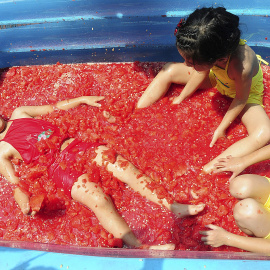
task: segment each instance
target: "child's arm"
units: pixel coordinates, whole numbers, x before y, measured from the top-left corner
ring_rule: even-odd
[[[145,91],[139,100],[137,104],[137,108],[144,108],[149,106],[164,96],[168,90],[172,83],[180,84],[184,85],[188,82],[188,86],[184,88],[186,89],[182,95],[181,93],[181,99],[183,96],[183,99],[195,92],[200,85],[203,81],[206,75],[203,72],[199,73],[192,68],[187,66],[183,63],[167,63],[157,75],[150,84]],[[180,101],[176,102],[180,104]],[[189,83],[190,79],[192,82]]]
[[[266,160],[270,159],[270,145],[267,145],[245,156],[241,157],[232,157],[230,156],[226,158],[219,159],[215,166],[216,169],[213,171],[216,173],[228,171],[234,172],[233,173],[230,179],[231,180],[234,178],[243,171],[243,170],[252,165],[260,162]]]
[[[5,153],[1,152],[0,161],[0,172],[9,182],[13,184],[17,184],[19,183],[19,179],[15,174],[15,170],[13,164],[12,164],[10,159],[11,157]],[[29,198],[27,194],[22,191],[19,187],[16,187],[13,191],[14,198],[24,215],[25,214],[29,214],[30,212]],[[34,213],[35,212],[31,213],[34,214]]]
[[[215,131],[211,142],[210,145],[210,147],[214,147],[213,146],[219,138],[224,137],[225,137],[225,133],[227,129],[236,118],[241,112],[244,108],[246,104],[246,100],[241,100],[237,98],[235,98],[232,102],[222,121],[218,127]]]
[[[247,68],[246,70],[239,72],[240,71],[236,69],[238,68],[233,68],[233,70],[231,73],[235,82],[236,91],[236,95],[231,104],[223,119],[218,127],[214,133],[212,140],[210,144],[211,148],[220,137],[224,137],[225,135],[226,130],[242,111],[246,105],[249,96],[252,80],[252,71]]]
[[[98,102],[104,99],[104,97],[98,96],[82,96],[80,97],[66,100],[57,102],[53,107],[53,105],[31,106],[23,106],[16,109],[14,111],[12,115],[11,119],[15,119],[25,117],[33,117],[41,115],[52,112],[54,108],[55,107],[61,110],[66,110],[77,107],[78,106],[82,104],[87,104],[92,106],[99,107],[101,106]]]
[[[96,107],[100,107],[101,105],[102,104],[97,103],[105,98],[101,96],[82,96],[80,97],[71,99],[57,102],[56,107],[61,110],[68,110],[72,108],[74,108],[82,104],[85,104]]]
[[[19,179],[15,174],[15,170],[12,163],[11,164],[10,157],[5,156],[5,154],[1,153],[0,160],[0,172],[10,183],[17,184],[19,183]]]
[[[201,72],[194,71],[188,82],[183,89],[180,95],[173,100],[173,104],[179,104],[184,100],[192,95],[199,87],[205,79],[208,75],[209,77],[209,71]]]
[[[224,245],[230,246],[245,250],[252,252],[259,253],[270,254],[270,240],[262,238],[251,237],[247,237],[234,234],[231,233],[225,230],[220,227],[210,224],[211,225],[206,226],[212,230],[200,232],[202,233],[200,234],[206,235],[200,239],[206,243],[204,244],[210,245],[213,247],[218,247]]]

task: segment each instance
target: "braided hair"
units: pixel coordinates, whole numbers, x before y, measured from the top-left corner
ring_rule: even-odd
[[[212,7],[197,9],[185,20],[181,20],[176,29],[176,46],[187,58],[192,60],[195,64],[203,64],[207,63],[212,64],[219,59],[228,56],[236,50],[240,40],[239,17],[231,13],[227,12],[225,8],[221,7],[215,8]]]

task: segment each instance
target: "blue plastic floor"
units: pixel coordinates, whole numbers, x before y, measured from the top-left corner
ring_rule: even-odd
[[[3,270],[79,270],[103,270],[107,269],[114,270],[118,270],[122,267],[133,270],[169,270],[173,269],[182,270],[218,270],[228,269],[239,270],[270,269],[270,261],[248,260],[221,260],[199,259],[166,259],[128,258],[96,257],[47,252],[0,247],[0,269]]]

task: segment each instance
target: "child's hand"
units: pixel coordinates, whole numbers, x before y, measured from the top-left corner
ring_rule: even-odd
[[[109,123],[115,123],[116,122],[116,118],[109,113],[110,112],[104,111],[103,112],[103,116],[106,118]]]
[[[180,104],[183,100],[183,99],[180,94],[178,97],[174,98],[172,104]]]
[[[219,159],[217,163],[215,164],[214,165],[215,168],[213,172],[215,173],[226,172],[224,171],[229,171],[233,172],[233,173],[229,180],[231,181],[233,179],[243,171],[246,167],[244,164],[243,159],[244,158],[237,157],[227,156],[229,157]]]
[[[100,101],[104,99],[106,97],[100,96],[85,96],[84,98],[83,96],[84,103],[88,105],[96,107],[100,107],[102,105],[98,103]]]
[[[225,132],[225,130],[220,128],[219,126],[215,131],[211,142],[210,145],[210,147],[214,147],[213,146],[219,138],[224,137],[224,138],[226,137]]]
[[[199,233],[205,236],[200,239],[207,245],[209,245],[213,247],[218,247],[224,245],[226,245],[229,238],[230,233],[225,230],[222,228],[212,224],[208,224],[210,225],[206,225],[206,227],[211,229],[212,230],[202,231]]]

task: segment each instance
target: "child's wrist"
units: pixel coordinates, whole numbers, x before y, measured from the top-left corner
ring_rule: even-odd
[[[241,158],[242,162],[242,165],[244,169],[250,166],[251,165],[253,164],[250,164],[249,159],[245,158],[247,157],[243,157]]]
[[[232,238],[235,236],[231,233],[227,231],[225,231],[224,239],[223,244],[229,246],[230,246],[233,240]]]

